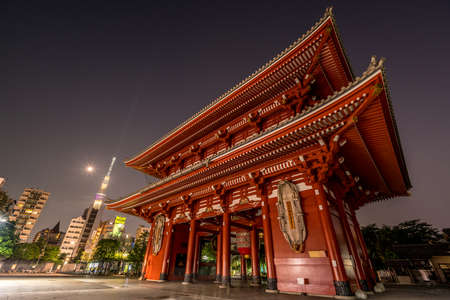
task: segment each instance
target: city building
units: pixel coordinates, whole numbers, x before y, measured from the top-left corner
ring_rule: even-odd
[[[74,251],[77,249],[85,223],[86,222],[82,215],[76,218],[72,218],[66,233],[60,247],[60,254],[66,254],[66,262],[71,258],[75,257],[77,253]]]
[[[12,213],[9,217],[10,221],[16,221],[16,232],[19,237],[19,242],[26,242],[29,240],[31,232],[37,221],[49,197],[50,193],[38,189],[32,188],[26,188],[20,197],[17,201],[13,208]]]
[[[93,204],[88,208],[84,211],[83,216],[85,220],[85,223],[83,228],[82,231],[79,242],[77,245],[76,253],[82,252],[85,251],[85,248],[89,238],[92,232],[92,230],[96,225],[97,227],[98,218],[97,220],[97,215],[99,215],[99,211],[103,209],[102,205],[102,201],[95,200]]]
[[[383,287],[377,280],[354,212],[366,204],[408,195],[411,186],[390,99],[382,61],[373,56],[366,71],[359,77],[354,76],[342,44],[331,9],[305,34],[286,49],[247,78],[143,151],[126,162],[127,166],[161,179],[125,197],[107,204],[107,208],[140,217],[152,225],[143,268],[143,278],[150,280],[182,280],[189,285],[197,275],[201,250],[200,236],[217,241],[215,277],[222,289],[231,286],[231,256],[234,242],[231,237],[238,236],[246,251],[241,253],[241,270],[247,270],[245,255],[251,256],[251,285],[259,285],[263,277],[266,282],[266,291],[294,294],[310,294],[334,297],[361,295],[373,290],[382,291]],[[262,234],[262,244],[257,240]]]
[[[85,247],[84,260],[88,260],[91,259],[95,251],[96,247],[98,243],[101,239],[110,238],[113,231],[114,223],[112,220],[108,220],[104,221],[100,221],[98,226],[92,233]]]
[[[55,246],[60,247],[64,238],[65,234],[65,233],[60,231],[60,223],[58,220],[58,222],[52,229],[48,228],[46,228],[42,230],[37,233],[36,234],[33,240],[33,242],[43,241],[46,244],[50,246]]]
[[[151,227],[150,226],[146,227],[148,226],[139,225],[137,229],[136,230],[135,237],[136,241],[140,239],[141,235],[147,232],[147,233],[151,233],[150,232]]]
[[[125,230],[126,217],[124,217],[116,216],[114,222],[112,237],[116,238],[120,238],[123,234]]]

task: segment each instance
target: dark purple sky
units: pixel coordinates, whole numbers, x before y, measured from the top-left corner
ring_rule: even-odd
[[[272,58],[304,33],[322,16],[330,1],[240,1],[82,1],[54,1],[0,1],[0,176],[7,176],[6,190],[16,199],[25,187],[39,187],[52,193],[34,231],[50,226],[61,220],[64,230],[71,218],[79,215],[91,202],[113,155],[117,155],[119,162],[114,169],[108,194],[112,199],[124,196],[146,185],[148,179],[138,172],[124,166],[122,161],[137,153],[203,107]],[[422,1],[419,7],[410,1],[340,1],[334,4],[335,15],[344,45],[355,74],[359,76],[368,64],[371,55],[387,57],[386,70],[394,109],[413,186],[412,196],[368,205],[359,211],[360,223],[394,224],[412,218],[420,218],[439,227],[450,227],[450,200],[448,195],[450,162],[449,80],[450,76],[450,1]],[[97,173],[88,177],[82,170],[89,161],[97,167]],[[139,220],[134,218],[129,224],[128,232],[133,232]],[[103,216],[114,216],[109,210]]]

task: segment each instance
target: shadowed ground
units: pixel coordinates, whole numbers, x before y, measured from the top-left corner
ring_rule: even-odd
[[[178,282],[157,283],[111,278],[55,277],[0,277],[0,300],[21,299],[69,299],[73,300],[100,299],[110,300],[121,299],[156,300],[166,300],[179,299],[183,300],[200,299],[223,299],[270,300],[322,299],[315,297],[280,294],[267,294],[261,289],[246,287],[234,287],[230,289],[220,289],[212,283],[198,283],[186,286]],[[394,286],[389,288],[385,294],[369,295],[369,299],[450,299],[450,288],[444,287],[436,287],[432,288],[409,286]]]

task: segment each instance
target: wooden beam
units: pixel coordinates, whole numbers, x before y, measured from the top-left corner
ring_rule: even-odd
[[[355,124],[354,128],[360,139],[366,152],[369,157],[371,162],[376,170],[377,174],[380,178],[387,192],[393,193],[392,192],[387,184],[385,179],[378,167],[366,143],[364,138],[361,134],[358,128],[357,124]]]
[[[252,229],[252,228],[253,227],[249,226],[239,223],[235,222],[231,222],[231,226],[234,227],[242,229],[249,231]]]
[[[239,217],[251,222],[255,221],[254,220],[254,213],[252,213],[249,211],[244,212],[246,213],[242,212],[235,212],[234,215],[239,216]]]

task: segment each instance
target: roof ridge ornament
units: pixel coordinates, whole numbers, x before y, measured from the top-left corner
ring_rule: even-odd
[[[384,67],[384,63],[386,59],[383,57],[381,57],[377,62],[377,59],[375,55],[373,55],[370,60],[369,66],[367,68],[362,77],[364,77],[364,75],[371,73],[376,70]]]

